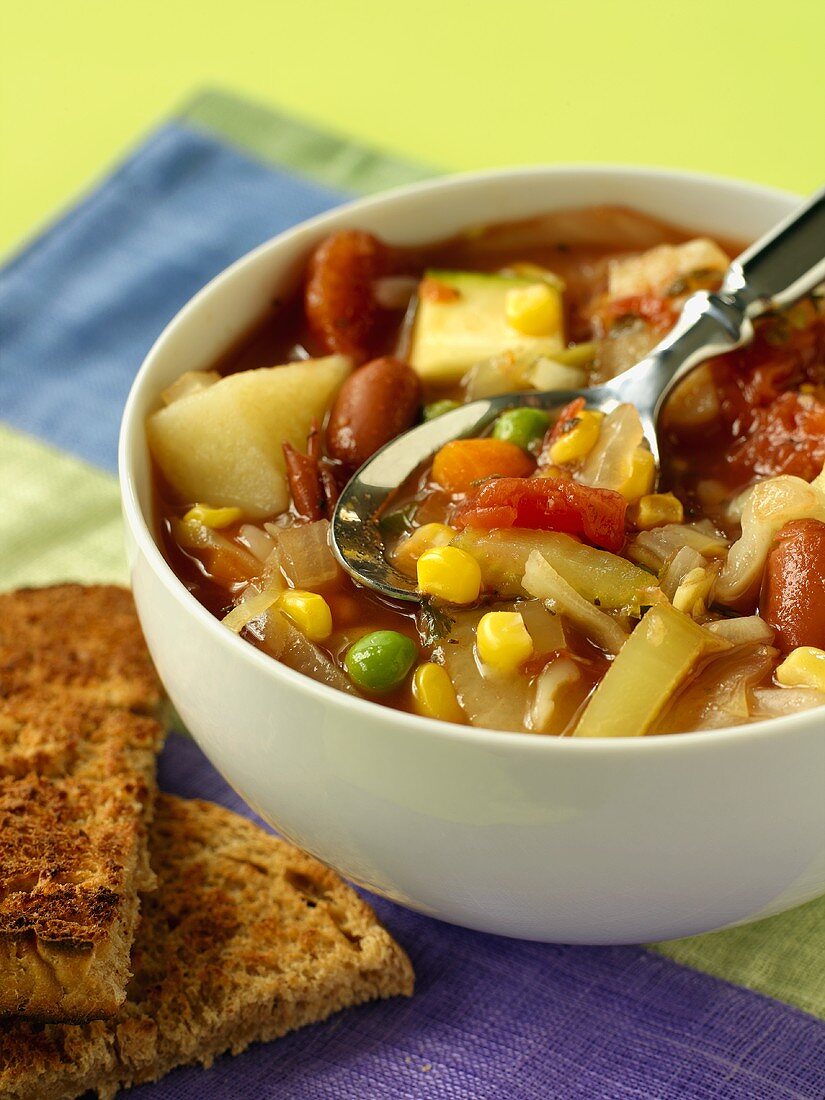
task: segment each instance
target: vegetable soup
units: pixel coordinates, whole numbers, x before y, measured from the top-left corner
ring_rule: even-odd
[[[825,301],[820,291],[784,311],[761,318],[750,346],[705,362],[674,392],[661,422],[662,465],[658,470],[635,409],[625,404],[604,415],[575,400],[555,418],[527,406],[505,410],[484,437],[449,442],[395,492],[379,519],[388,560],[417,583],[421,605],[394,604],[352,582],[329,550],[329,520],[340,488],[362,463],[397,434],[472,399],[505,393],[583,388],[616,376],[646,355],[672,326],[689,294],[718,287],[738,243],[693,236],[627,208],[600,207],[556,212],[529,221],[472,228],[455,239],[420,248],[399,248],[357,229],[334,233],[309,255],[301,285],[211,370],[182,373],[146,424],[156,471],[156,517],[167,559],[187,588],[230,629],[292,668],[349,694],[450,722],[529,734],[586,737],[667,734],[739,724],[825,705]]]

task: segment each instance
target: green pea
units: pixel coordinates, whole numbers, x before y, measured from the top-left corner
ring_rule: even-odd
[[[442,399],[426,405],[423,410],[423,417],[425,421],[429,421],[438,417],[459,407],[459,403],[453,400],[447,399]]]
[[[411,639],[399,632],[388,630],[379,630],[366,635],[351,646],[345,657],[345,667],[350,677],[357,687],[370,692],[381,693],[391,691],[403,682],[418,657],[418,649]]]
[[[549,415],[543,410],[527,407],[523,407],[506,411],[497,418],[493,431],[494,438],[516,444],[526,450],[530,450],[532,445],[542,439],[546,432],[550,422]]]

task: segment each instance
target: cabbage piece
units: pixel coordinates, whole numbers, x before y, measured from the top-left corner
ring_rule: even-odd
[[[451,543],[470,553],[481,566],[483,585],[503,596],[523,595],[522,581],[528,557],[532,551],[537,550],[581,596],[607,610],[623,610],[638,613],[640,606],[650,603],[656,582],[650,573],[619,556],[584,544],[564,533],[518,529],[487,531],[466,527]]]
[[[742,536],[731,547],[716,588],[716,599],[723,604],[734,606],[753,597],[761,581],[768,554],[774,537],[785,524],[794,520],[813,518],[825,521],[825,491],[822,476],[810,484],[800,478],[790,475],[781,475],[755,484],[747,497],[742,513]]]
[[[634,456],[637,448],[643,441],[644,433],[637,410],[629,404],[622,404],[607,415],[602,423],[599,438],[585,460],[577,478],[581,483],[595,487],[619,491],[629,482],[633,469]]]
[[[639,534],[630,543],[627,549],[628,556],[634,561],[659,574],[663,568],[681,548],[687,546],[707,558],[724,558],[730,545],[724,536],[714,531],[711,524],[702,521],[694,524],[667,524]]]
[[[705,566],[706,560],[698,551],[688,546],[683,546],[670,560],[662,572],[660,579],[661,588],[663,592],[671,602],[677,590],[687,576],[694,570]]]
[[[528,705],[529,679],[520,674],[504,677],[494,675],[482,670],[475,653],[475,640],[478,621],[487,610],[513,610],[513,605],[509,603],[463,611],[451,609],[450,614],[454,624],[448,637],[439,648],[437,652],[453,684],[458,700],[472,726],[509,731],[523,732]]]
[[[265,614],[263,621],[262,644],[265,650],[284,664],[320,682],[352,695],[359,694],[343,671],[316,645],[307,639],[304,634],[291,623],[288,618],[275,608],[270,608]]]
[[[280,556],[280,567],[289,581],[295,588],[314,590],[336,580],[340,574],[340,568],[330,548],[329,535],[329,520],[323,519],[314,522],[287,527],[270,524],[265,525],[278,549]]]
[[[591,737],[641,736],[648,732],[665,706],[707,652],[710,635],[688,617],[667,604],[660,604],[651,608],[630,636],[590,698],[574,731],[574,737]]]
[[[751,689],[768,675],[777,658],[777,651],[763,643],[741,646],[712,658],[695,678],[675,697],[655,728],[655,733],[672,733],[715,728],[740,724],[749,720],[751,713]]]
[[[536,598],[543,600],[549,609],[567,618],[585,635],[608,653],[617,654],[629,637],[627,632],[610,616],[597,608],[572,587],[538,550],[533,550],[528,557],[522,582],[524,590]]]

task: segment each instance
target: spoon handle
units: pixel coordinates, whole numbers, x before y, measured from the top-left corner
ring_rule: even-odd
[[[729,267],[719,291],[715,293],[698,292],[689,298],[675,327],[648,356],[604,387],[616,400],[636,405],[643,422],[645,433],[657,458],[658,452],[655,429],[659,413],[668,394],[701,361],[749,342],[753,335],[752,319],[768,310],[782,307],[811,291],[825,279],[825,189],[812,197],[806,204],[740,255]]]
[[[825,187],[798,210],[787,218],[768,234],[742,253],[731,265],[720,293],[721,298],[731,294],[744,305],[750,318],[770,308],[781,308],[808,293],[825,280]]]

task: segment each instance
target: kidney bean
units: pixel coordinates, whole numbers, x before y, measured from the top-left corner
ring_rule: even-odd
[[[416,419],[421,401],[421,385],[417,374],[400,360],[384,357],[372,361],[354,372],[343,384],[332,408],[327,428],[327,449],[330,456],[340,462],[347,472],[353,472],[385,443],[412,426]]]
[[[776,644],[784,653],[801,645],[825,648],[825,524],[815,519],[805,519],[786,524],[777,535],[767,560],[760,602],[760,614],[776,632]]]
[[[306,316],[311,329],[327,352],[351,355],[362,361],[368,354],[370,337],[379,309],[373,294],[373,283],[389,269],[389,251],[386,245],[373,235],[359,230],[344,230],[331,235],[318,246],[310,259],[304,300]]]

